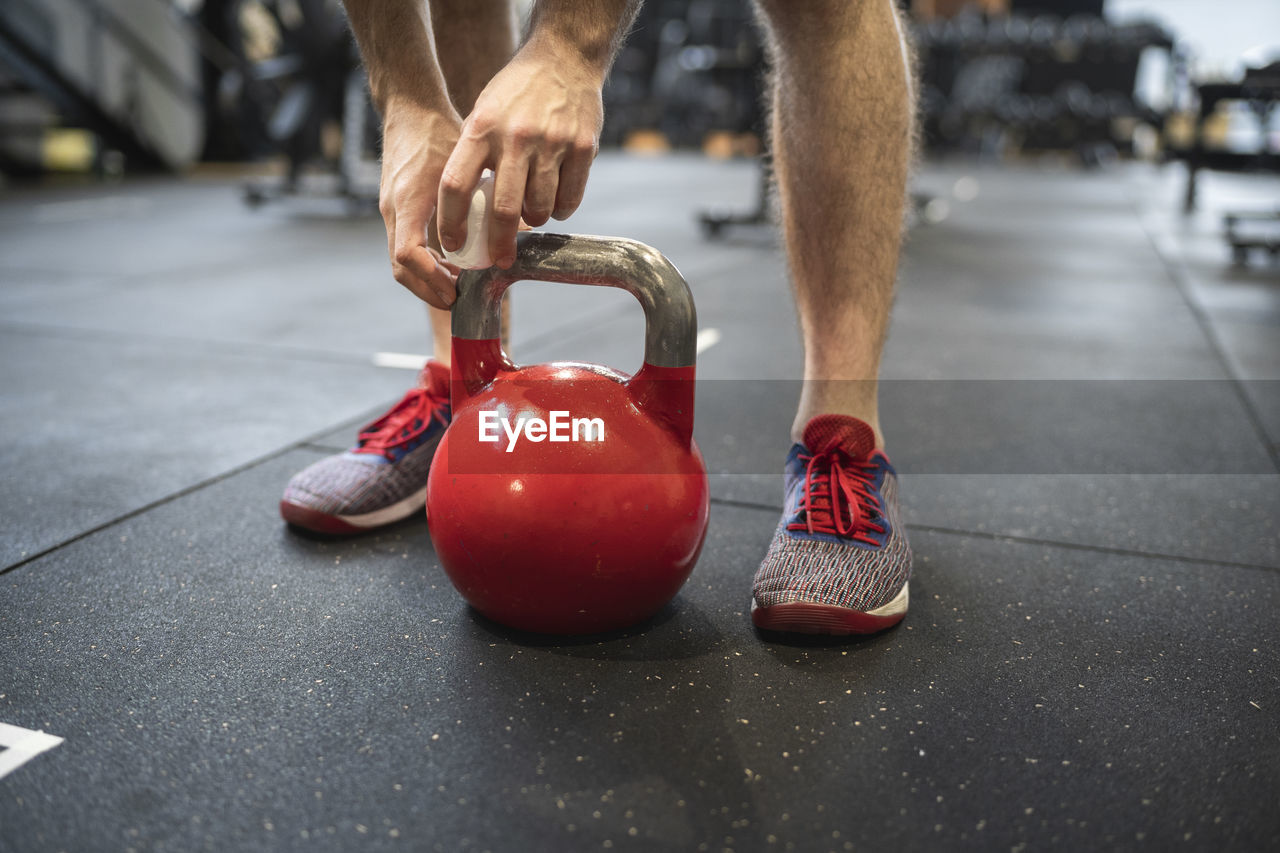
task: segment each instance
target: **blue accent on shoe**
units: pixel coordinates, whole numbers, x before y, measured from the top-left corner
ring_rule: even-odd
[[[868,530],[865,534],[876,540],[879,544],[875,546],[849,538],[827,533],[814,533],[787,529],[791,523],[806,523],[800,505],[804,490],[807,461],[800,458],[811,454],[802,444],[796,443],[790,448],[784,470],[785,491],[782,532],[796,540],[822,541],[869,550],[884,547],[893,533],[893,525],[885,514],[878,514],[876,519],[884,528],[883,534]],[[888,459],[883,453],[875,451],[870,458],[874,466],[872,485],[877,494],[881,496],[886,475],[896,473]]]
[[[390,459],[381,454],[361,453],[356,452],[359,445],[346,453],[361,458],[368,457],[376,457],[382,463],[391,464],[396,462],[419,447],[426,442],[435,440],[448,426],[451,421],[451,408],[447,405],[443,405],[440,410],[445,420],[444,424],[434,418],[428,423],[426,429],[405,444],[389,448],[386,452]],[[416,429],[421,427],[421,419],[415,419],[413,426]]]

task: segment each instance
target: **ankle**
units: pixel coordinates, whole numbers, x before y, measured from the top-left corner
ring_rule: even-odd
[[[816,380],[811,378],[805,380],[791,432],[793,439],[799,441],[807,424],[815,417],[822,414],[852,416],[868,424],[875,433],[877,448],[884,449],[884,437],[881,430],[878,412],[878,382],[874,379],[834,379]]]

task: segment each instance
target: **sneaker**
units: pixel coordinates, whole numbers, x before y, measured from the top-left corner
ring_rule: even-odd
[[[896,474],[884,452],[876,449],[874,432],[868,424],[849,415],[823,415],[813,418],[804,429],[803,444],[793,445],[786,463],[786,498],[783,516],[753,584],[752,621],[763,630],[838,635],[874,633],[898,623],[906,613],[912,556],[899,516]]]
[[[320,460],[293,476],[279,505],[284,521],[310,530],[332,534],[357,533],[398,521],[424,509],[429,468],[436,448],[450,421],[450,368],[432,360],[424,366],[417,386],[387,413],[361,430],[355,448]]]

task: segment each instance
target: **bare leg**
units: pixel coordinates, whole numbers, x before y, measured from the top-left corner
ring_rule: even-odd
[[[780,0],[758,0],[768,30],[772,59],[772,146],[781,207],[783,231],[804,342],[804,387],[792,434],[797,442],[809,418],[822,413],[850,414],[874,427],[878,446],[884,446],[878,420],[876,382],[896,275],[913,133],[911,62],[892,0],[813,0],[797,6]]]
[[[455,108],[464,118],[471,110],[477,97],[495,73],[509,61],[516,49],[518,21],[511,0],[431,0],[430,4],[437,54]],[[447,366],[450,362],[451,316],[448,311],[429,307],[433,344],[433,357]],[[429,226],[428,245],[436,250],[440,249],[434,218]],[[504,301],[504,338],[506,322],[506,306]]]

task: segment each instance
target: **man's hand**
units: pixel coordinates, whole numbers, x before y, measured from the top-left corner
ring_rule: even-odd
[[[603,122],[602,72],[569,50],[556,50],[546,43],[529,42],[486,86],[462,127],[458,141],[440,176],[438,219],[441,244],[450,251],[458,250],[466,240],[466,220],[471,197],[485,167],[495,171],[495,197],[490,230],[490,252],[498,267],[509,268],[515,259],[515,238],[522,217],[531,226],[541,226],[551,217],[562,220],[574,212],[581,202]]]
[[[438,308],[447,309],[455,299],[457,268],[444,262],[438,252],[427,245],[428,225],[432,220],[442,171],[458,139],[461,120],[450,107],[434,108],[415,103],[390,100],[385,109],[380,201],[380,209],[386,226],[390,258],[395,279],[423,300]]]

